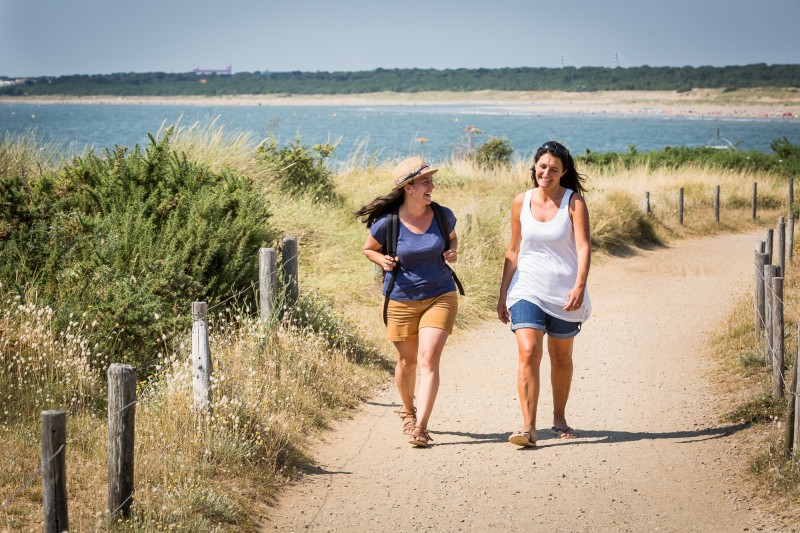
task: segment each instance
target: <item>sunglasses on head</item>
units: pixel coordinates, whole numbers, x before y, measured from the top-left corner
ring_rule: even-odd
[[[561,144],[555,141],[548,141],[543,144],[537,151],[537,153],[547,152],[551,152],[560,157],[565,157],[569,155],[569,150]]]

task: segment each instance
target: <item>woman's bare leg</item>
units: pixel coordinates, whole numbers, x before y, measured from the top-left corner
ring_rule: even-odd
[[[537,440],[536,429],[536,420],[538,399],[540,387],[540,365],[543,354],[543,331],[530,328],[522,328],[515,331],[518,348],[519,363],[518,368],[518,394],[523,417],[522,431],[529,431],[533,440]]]
[[[555,427],[565,429],[569,427],[565,415],[565,410],[570,391],[573,372],[573,344],[574,338],[560,339],[548,336],[548,348],[551,364],[551,380],[554,410],[553,415],[553,423]]]
[[[430,327],[424,327],[419,330],[418,362],[420,373],[420,378],[418,398],[418,417],[417,426],[426,429],[438,391],[440,379],[439,368],[441,355],[449,334],[446,330]]]
[[[418,339],[415,338],[410,340],[394,342],[396,348],[398,353],[398,360],[395,369],[395,379],[397,388],[401,398],[402,406],[401,411],[408,413],[414,413],[414,396],[416,375],[418,354]]]

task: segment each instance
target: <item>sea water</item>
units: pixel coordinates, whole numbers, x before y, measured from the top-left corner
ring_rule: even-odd
[[[126,104],[53,104],[1,103],[0,108],[0,132],[15,135],[33,134],[42,141],[56,144],[73,153],[95,148],[147,144],[147,133],[155,135],[168,125],[222,128],[229,135],[246,134],[254,145],[272,135],[282,144],[300,138],[302,144],[337,143],[334,160],[341,162],[360,156],[381,160],[419,153],[431,161],[442,161],[494,138],[507,138],[518,156],[527,157],[546,140],[562,140],[574,153],[583,154],[588,149],[595,152],[662,149],[666,146],[698,146],[724,143],[723,137],[740,149],[769,152],[770,141],[786,137],[792,144],[800,144],[800,120],[788,118],[754,118],[688,117],[649,115],[620,116],[601,114],[550,114],[482,105],[309,106],[221,106]]]

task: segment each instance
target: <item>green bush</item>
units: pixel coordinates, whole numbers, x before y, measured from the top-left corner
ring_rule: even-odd
[[[268,224],[269,213],[266,202],[246,177],[225,171],[217,173],[190,161],[169,147],[170,130],[159,140],[152,138],[144,151],[116,146],[100,155],[90,152],[63,165],[61,169],[36,176],[0,175],[0,281],[23,294],[31,289],[57,310],[56,324],[59,328],[68,322],[70,314],[96,324],[92,340],[117,355],[115,360],[149,364],[170,336],[189,331],[191,301],[216,301],[246,287],[258,279],[257,249],[271,244],[277,236]]]
[[[279,146],[276,137],[270,137],[257,148],[257,157],[272,169],[282,185],[287,188],[289,193],[294,195],[307,194],[318,200],[337,200],[332,172],[326,167],[324,160],[334,153],[335,146],[328,143],[315,145],[312,150],[306,145],[302,145],[299,137],[283,146]]]
[[[507,138],[492,138],[477,148],[474,156],[475,160],[478,164],[486,167],[505,166],[509,165],[513,149],[510,142]]]

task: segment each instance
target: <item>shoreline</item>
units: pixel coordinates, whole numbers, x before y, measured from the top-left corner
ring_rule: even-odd
[[[720,89],[696,89],[685,93],[670,91],[606,91],[584,92],[540,91],[487,91],[465,92],[375,93],[324,95],[236,95],[214,96],[24,96],[20,97],[0,96],[0,104],[18,103],[48,105],[66,104],[85,105],[174,105],[197,106],[325,106],[358,107],[447,105],[458,106],[478,106],[501,112],[546,115],[563,114],[675,116],[684,117],[771,118],[800,119],[800,89],[748,89],[726,92]]]

